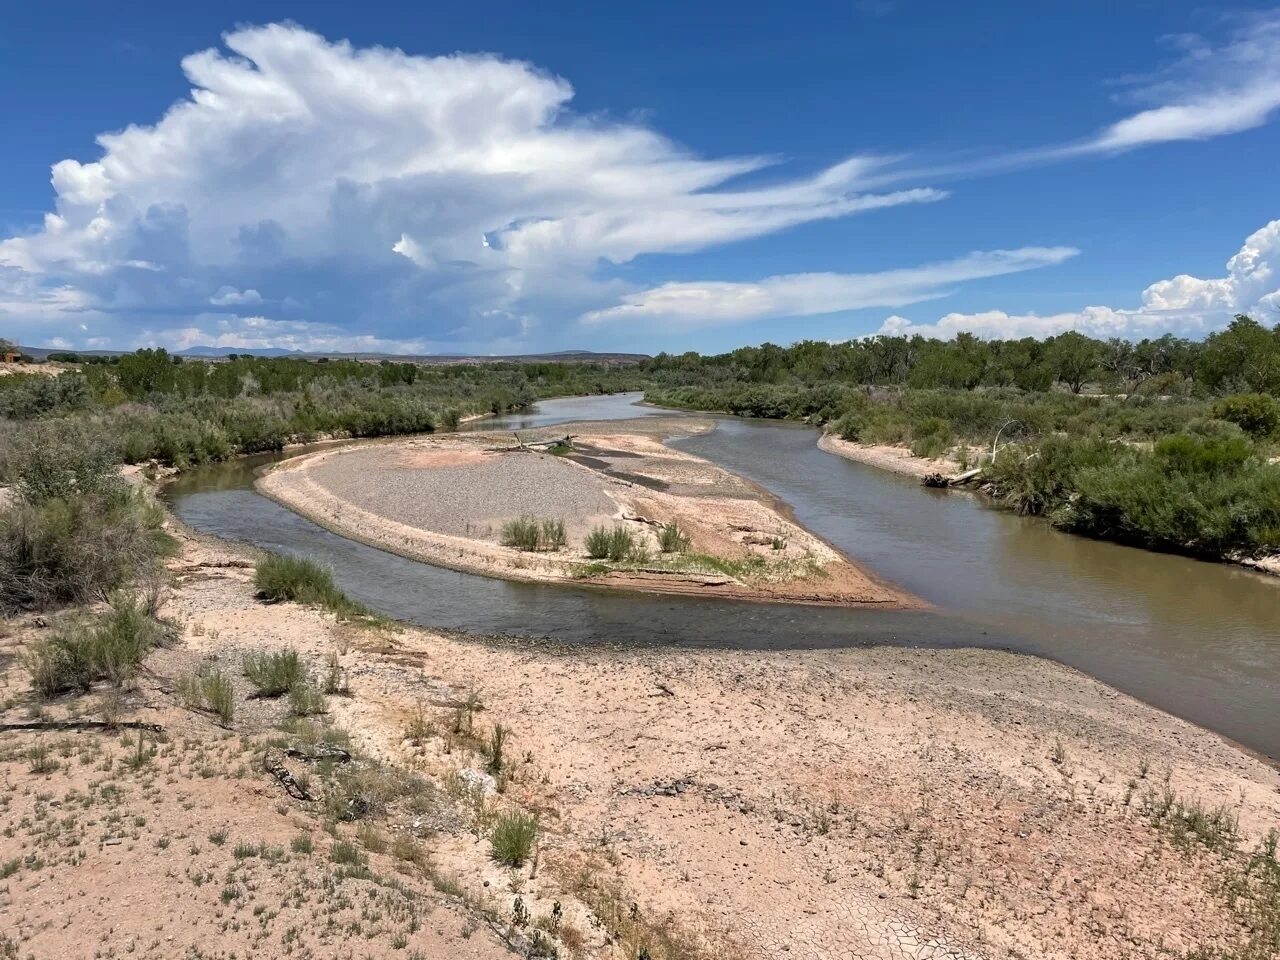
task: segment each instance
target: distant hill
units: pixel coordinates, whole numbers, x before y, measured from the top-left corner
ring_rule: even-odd
[[[374,353],[315,353],[274,348],[226,348],[198,344],[175,354],[186,358],[216,361],[231,355],[250,355],[258,357],[290,357],[309,360],[330,359],[344,359],[368,362],[379,362],[384,360],[432,365],[450,365],[500,363],[594,363],[615,366],[631,366],[650,358],[648,354],[593,352],[574,350],[535,354],[505,355],[476,355],[454,354],[410,355]],[[38,360],[45,360],[50,353],[74,353],[86,356],[119,356],[128,351],[88,350],[71,351],[54,347],[19,347],[22,352]]]

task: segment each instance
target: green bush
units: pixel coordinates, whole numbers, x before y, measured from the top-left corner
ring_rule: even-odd
[[[67,691],[88,691],[96,680],[106,680],[118,686],[128,683],[152,648],[164,638],[164,627],[148,613],[144,604],[135,597],[117,593],[106,612],[94,617],[75,619],[63,624],[49,637],[31,645],[24,656],[24,665],[31,676],[33,689],[43,697],[52,697]]]
[[[504,865],[512,867],[520,867],[530,858],[538,833],[538,822],[535,816],[519,812],[498,815],[490,835],[492,859]]]
[[[349,599],[334,583],[331,572],[326,568],[307,558],[267,553],[255,565],[255,584],[259,597],[270,602],[291,601],[327,609],[342,618],[370,616],[369,611],[363,605]]]
[[[306,684],[308,678],[306,665],[296,650],[286,649],[279,651],[247,655],[244,660],[243,673],[261,697],[277,697],[291,692],[295,687]]]
[[[1246,432],[1259,439],[1265,439],[1280,434],[1280,401],[1268,394],[1254,393],[1224,397],[1214,402],[1211,408],[1211,413],[1214,418],[1235,423]]]
[[[156,566],[159,558],[173,543],[162,531],[163,513],[159,507],[120,485],[88,495],[73,494],[64,499],[48,499],[35,503],[22,500],[7,510],[0,510],[0,613],[9,614],[22,610],[42,610],[69,603],[84,603],[126,585],[132,578]]]
[[[632,533],[623,527],[615,526],[612,528],[598,527],[589,532],[584,543],[588,557],[594,559],[602,559],[617,563],[636,556],[639,547]]]
[[[691,539],[676,521],[664,525],[659,532],[658,537],[659,549],[664,553],[686,553],[690,546]]]
[[[504,523],[499,541],[504,545],[528,552],[560,550],[566,545],[567,539],[564,522],[560,520],[542,520],[529,516],[524,516]]]

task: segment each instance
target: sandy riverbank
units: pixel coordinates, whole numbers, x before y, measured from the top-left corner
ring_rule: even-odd
[[[651,591],[798,602],[911,606],[919,601],[880,581],[786,516],[785,508],[758,487],[706,461],[663,445],[664,437],[707,429],[705,421],[651,419],[626,424],[575,424],[521,434],[526,443],[574,433],[573,450],[563,456],[520,446],[511,434],[485,433],[415,438],[337,448],[285,460],[268,469],[256,484],[262,493],[338,533],[411,558],[479,574],[531,581],[566,582]],[[552,550],[524,551],[501,543],[504,524],[522,517],[563,521],[568,543]],[[589,558],[583,543],[592,528],[626,528],[640,549],[639,554],[610,564]],[[659,549],[657,530],[674,522],[691,537],[687,551],[665,554]]]
[[[114,704],[118,717],[164,723],[168,734],[154,759],[134,768],[128,734],[7,735],[0,758],[0,864],[18,864],[0,888],[0,904],[22,956],[58,957],[102,951],[162,958],[194,949],[280,956],[288,945],[316,957],[345,957],[351,935],[379,956],[406,947],[430,956],[497,957],[516,899],[539,921],[559,910],[579,946],[561,956],[629,959],[594,909],[619,909],[686,932],[705,958],[1158,958],[1238,942],[1243,930],[1224,898],[1225,862],[1196,842],[1181,848],[1145,812],[1167,791],[1237,815],[1247,847],[1280,819],[1280,774],[1220,739],[1054,663],[991,651],[872,649],[815,652],[575,650],[478,642],[410,628],[391,633],[351,627],[313,610],[254,600],[250,559],[239,549],[184,537],[165,614],[179,626],[178,641],[151,656],[138,690]],[[328,698],[329,718],[365,750],[434,784],[429,813],[395,810],[376,826],[384,839],[366,850],[368,875],[335,867],[338,839],[358,840],[354,824],[325,825],[323,805],[293,801],[254,763],[254,744],[271,734],[282,706],[248,698],[239,667],[246,654],[285,648],[300,650],[318,673],[332,657],[349,677],[349,695]],[[539,861],[514,871],[491,862],[463,807],[440,806],[461,770],[474,780],[486,763],[471,747],[499,723],[509,730],[510,781],[486,804],[539,810],[544,828]],[[177,677],[200,664],[218,664],[234,679],[240,700],[230,732],[181,707]],[[9,624],[0,640],[0,721],[28,718],[32,706],[19,654],[50,628],[31,618]],[[426,861],[398,862],[386,843],[416,837]],[[480,702],[472,737],[452,733],[467,699]],[[104,693],[46,709],[96,715]],[[31,749],[46,743],[56,766],[36,771]],[[294,837],[313,836],[316,853],[289,852]],[[416,928],[401,910],[412,892]],[[434,891],[424,876],[449,878]],[[472,908],[498,921],[476,923]]]

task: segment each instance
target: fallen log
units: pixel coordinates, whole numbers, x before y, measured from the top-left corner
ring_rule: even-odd
[[[0,723],[0,732],[35,731],[71,732],[95,730],[115,730],[119,729],[138,730],[159,733],[165,729],[160,724],[141,721],[118,721],[114,722],[87,720],[68,720],[66,721],[29,721]]]
[[[949,479],[949,485],[958,485],[963,484],[979,476],[982,472],[982,467],[969,470]]]
[[[311,801],[315,799],[297,781],[275,753],[269,752],[264,758],[264,769],[275,778],[292,798],[303,801]]]
[[[317,762],[328,760],[344,763],[349,762],[352,758],[350,752],[345,749],[332,744],[319,743],[310,747],[302,746],[293,746],[285,748],[284,753],[289,757],[309,762]]]

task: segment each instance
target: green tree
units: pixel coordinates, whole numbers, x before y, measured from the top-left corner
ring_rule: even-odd
[[[1084,384],[1097,369],[1099,357],[1099,343],[1075,331],[1068,331],[1053,339],[1048,347],[1048,359],[1056,379],[1068,386],[1074,394],[1079,394]]]

